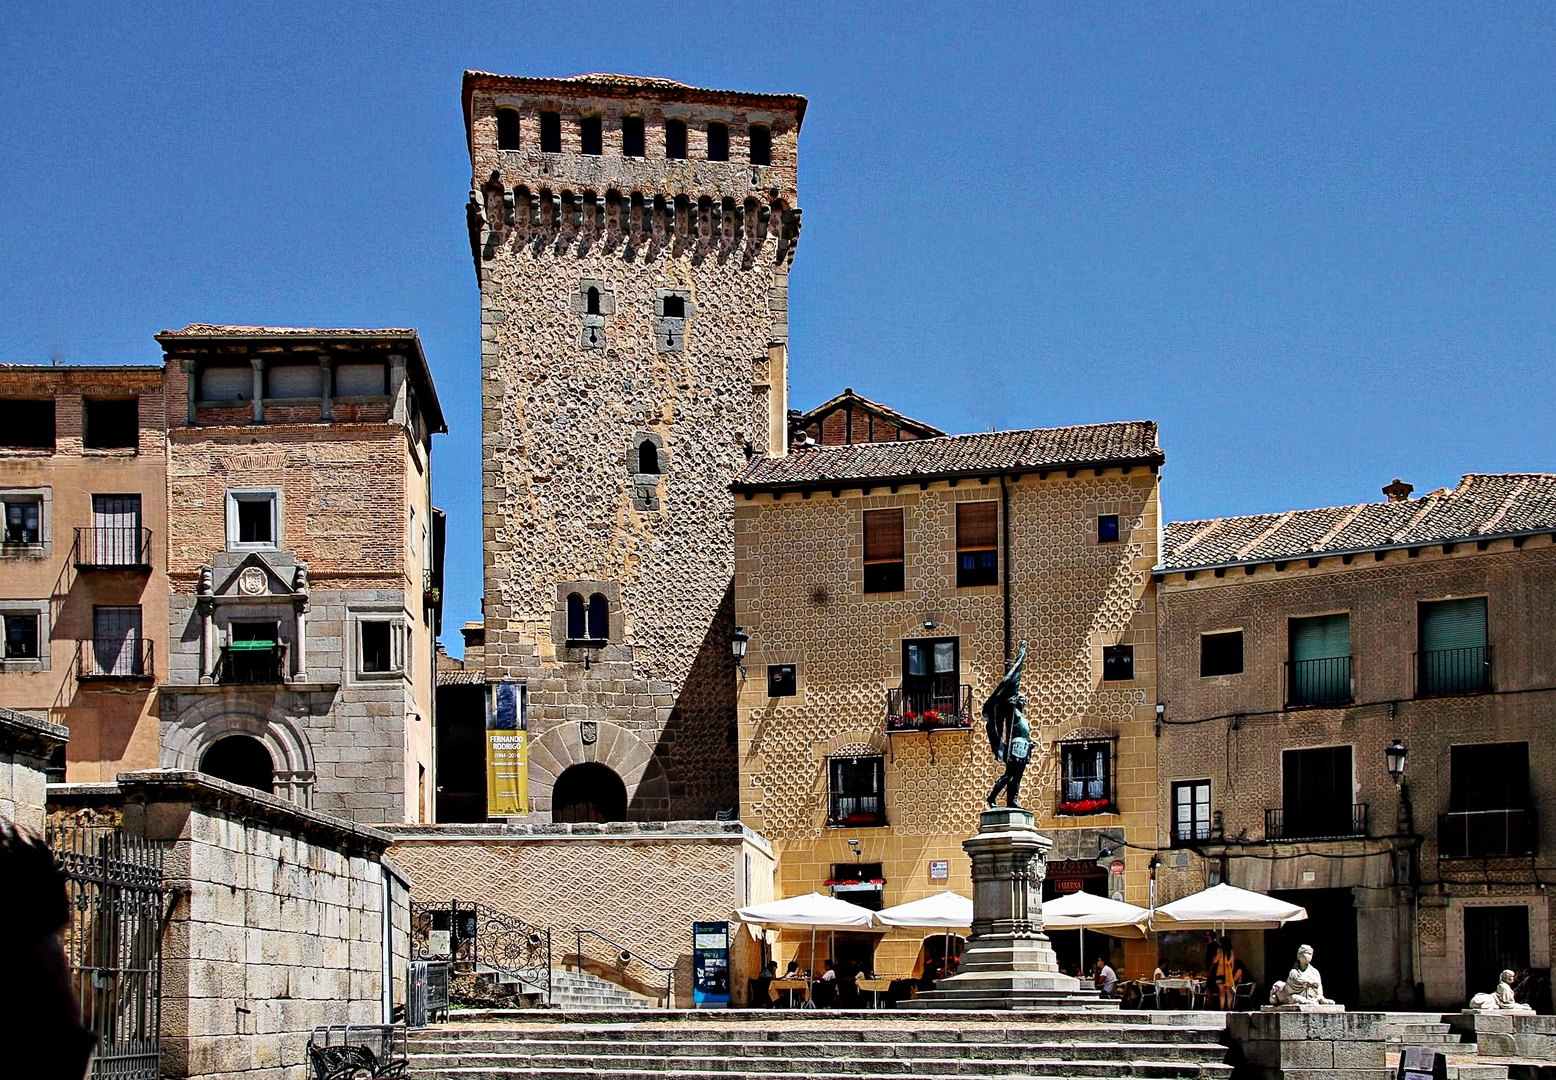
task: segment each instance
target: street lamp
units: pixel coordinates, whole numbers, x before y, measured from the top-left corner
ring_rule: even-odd
[[[732,633],[730,640],[732,654],[737,663],[742,679],[746,678],[746,672],[743,663],[747,653],[749,635],[744,631],[743,627],[737,626]]]
[[[1392,744],[1385,749],[1385,754],[1388,773],[1398,788],[1403,783],[1408,755],[1408,749],[1397,737]]]

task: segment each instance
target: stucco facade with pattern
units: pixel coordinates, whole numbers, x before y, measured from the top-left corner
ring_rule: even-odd
[[[1005,672],[1005,578],[1009,580],[1010,647],[1028,646],[1023,681],[1036,749],[1022,787],[1022,804],[1037,810],[1039,827],[1056,841],[1051,860],[1096,861],[1106,833],[1149,845],[1156,834],[1155,737],[1156,630],[1151,567],[1156,563],[1160,508],[1156,468],[1146,466],[1033,473],[1007,479],[1008,529],[1001,509],[1001,584],[956,588],[956,504],[1002,500],[1000,470],[972,479],[868,487],[855,481],[806,493],[750,490],[735,501],[736,617],[751,637],[740,701],[741,820],[771,840],[778,863],[778,896],[824,890],[834,864],[882,863],[886,906],[948,890],[971,892],[970,865],[961,847],[1002,767],[993,761],[977,710]],[[886,733],[887,691],[902,684],[903,639],[959,637],[961,682],[972,686],[972,729]],[[1113,812],[1081,816],[1056,816],[1060,770],[1056,741],[1082,728],[1102,731],[1111,748]],[[886,826],[858,828],[828,827],[828,757],[836,753],[884,755]],[[863,513],[891,507],[904,510],[905,589],[889,593],[863,592]],[[875,951],[876,970],[904,974],[915,966],[923,933],[897,930],[885,938]],[[1120,851],[1123,895],[1132,903],[1147,903],[1147,854]],[[1134,678],[1103,682],[1102,648],[1133,644]],[[796,664],[796,696],[768,698],[764,671],[767,664]],[[1119,514],[1120,542],[1097,543],[1098,516]],[[779,951],[807,963],[808,940],[792,933]],[[931,860],[949,862],[948,880],[930,879]],[[1129,965],[1145,961],[1131,949]]]
[[[471,241],[481,288],[486,678],[526,683],[531,743],[529,809],[538,820],[550,819],[553,784],[569,765],[589,757],[621,775],[633,819],[710,817],[736,805],[735,723],[730,479],[755,451],[783,453],[786,434],[787,276],[798,234],[796,153],[803,98],[699,90],[664,81],[585,76],[570,80],[521,79],[468,73],[464,91],[472,162]],[[610,632],[595,644],[569,644],[563,610],[572,591],[608,596]],[[642,117],[646,143],[641,158],[623,154],[622,117]],[[747,162],[752,123],[771,131],[771,165]],[[687,122],[687,158],[666,158],[666,118]],[[729,161],[707,161],[708,122],[728,124]],[[602,122],[601,153],[580,153],[580,122],[587,116]],[[540,150],[542,112],[560,116],[560,149]],[[498,148],[498,113],[514,117],[517,149]],[[641,471],[637,453],[646,440],[658,455],[659,473]],[[667,314],[666,299],[684,303],[684,318]]]

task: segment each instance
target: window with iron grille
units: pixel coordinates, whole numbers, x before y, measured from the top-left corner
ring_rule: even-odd
[[[956,509],[956,537],[957,551],[956,584],[958,588],[998,584],[999,579],[997,502],[958,502]]]
[[[905,574],[903,524],[903,511],[899,509],[865,511],[864,516],[864,591],[868,593],[902,591],[905,586]]]

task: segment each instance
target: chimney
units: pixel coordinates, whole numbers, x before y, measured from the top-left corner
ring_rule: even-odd
[[[1413,485],[1405,483],[1399,478],[1394,478],[1392,483],[1383,487],[1382,492],[1390,502],[1406,502],[1413,491]]]

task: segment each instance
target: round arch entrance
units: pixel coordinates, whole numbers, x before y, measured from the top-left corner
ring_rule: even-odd
[[[605,822],[626,820],[627,797],[624,783],[618,774],[605,765],[590,762],[570,766],[557,779],[552,791],[553,822]]]
[[[200,760],[199,770],[218,779],[272,793],[274,784],[274,762],[268,749],[256,738],[246,735],[230,735],[216,741],[205,751]]]

